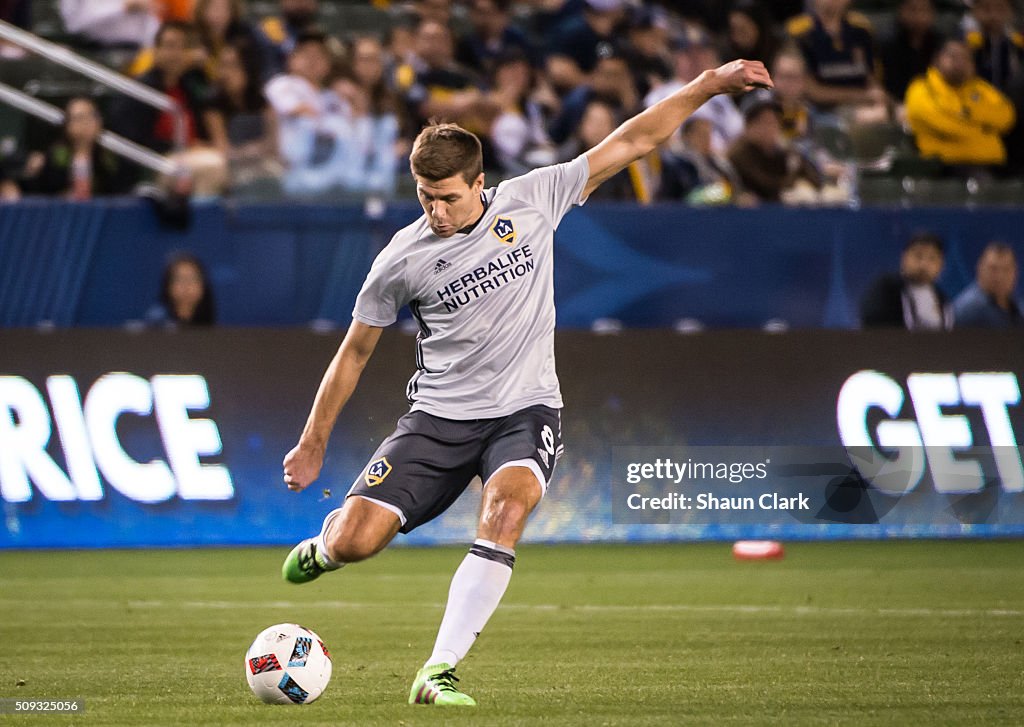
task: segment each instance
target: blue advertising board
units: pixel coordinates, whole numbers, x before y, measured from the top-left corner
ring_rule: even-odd
[[[564,399],[563,432],[566,450],[545,498],[527,529],[526,540],[555,542],[714,539],[767,536],[790,539],[1024,535],[1024,481],[1019,444],[1024,427],[1019,381],[1024,373],[1024,337],[982,331],[916,336],[900,332],[707,333],[685,336],[663,331],[635,331],[609,336],[567,331],[555,336]],[[337,504],[406,408],[404,380],[413,372],[414,339],[396,331],[386,332],[357,390],[338,422],[319,483],[300,494],[288,492],[281,479],[281,460],[297,439],[320,378],[340,337],[292,330],[224,330],[134,333],[108,330],[0,331],[0,491],[3,507],[0,548],[289,544],[319,529],[322,516]],[[635,513],[630,502],[673,495],[679,479],[657,480],[656,467],[726,457],[753,466],[793,448],[811,452],[808,459],[772,464],[766,472],[772,503],[805,490],[814,507],[753,513],[718,507],[695,513]],[[480,489],[478,481],[446,515],[398,540],[407,544],[464,542],[473,536]],[[762,494],[710,483],[710,496]],[[800,475],[797,490],[782,481]]]

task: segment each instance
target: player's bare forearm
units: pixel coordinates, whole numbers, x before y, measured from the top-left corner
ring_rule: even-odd
[[[382,329],[354,321],[324,375],[299,442],[284,458],[284,480],[292,490],[303,490],[318,477],[327,443],[338,416],[352,394],[367,363],[379,339]]]
[[[587,196],[598,186],[633,162],[651,152],[661,144],[695,111],[712,97],[722,93],[737,93],[759,86],[772,87],[772,81],[764,65],[757,61],[736,60],[716,69],[706,71],[677,92],[626,121],[603,141],[586,153],[590,168],[590,175],[583,196]]]

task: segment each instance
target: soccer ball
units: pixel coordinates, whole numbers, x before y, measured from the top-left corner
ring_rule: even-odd
[[[319,637],[312,631],[296,624],[285,624],[272,625],[257,636],[246,654],[245,672],[247,681],[254,694],[265,703],[278,704],[307,704],[317,699],[327,687],[332,673],[332,661],[327,648]]]

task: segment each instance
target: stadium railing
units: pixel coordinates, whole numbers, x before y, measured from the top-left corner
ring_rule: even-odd
[[[88,59],[63,46],[48,41],[0,20],[0,39],[40,56],[53,63],[83,75],[102,85],[135,99],[140,102],[171,114],[174,120],[175,148],[180,149],[184,147],[186,124],[184,112],[176,100],[147,86]],[[99,143],[111,151],[159,173],[171,174],[178,166],[166,157],[110,132],[104,132]],[[0,82],[0,101],[51,124],[63,123],[64,112],[56,107],[33,97],[5,83]]]

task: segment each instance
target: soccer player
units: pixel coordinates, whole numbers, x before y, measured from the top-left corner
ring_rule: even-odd
[[[498,605],[511,578],[516,546],[530,513],[542,498],[562,449],[560,418],[561,399],[554,365],[553,234],[563,216],[602,183],[664,142],[690,114],[715,95],[773,85],[763,63],[739,60],[705,72],[680,90],[622,124],[600,144],[570,162],[541,168],[485,190],[480,141],[455,124],[435,124],[422,129],[414,144],[410,163],[424,215],[395,235],[373,264],[355,304],[353,322],[323,378],[299,442],[284,458],[284,481],[291,490],[301,491],[317,479],[335,420],[352,393],[382,333],[406,304],[417,322],[416,371],[406,389],[411,408],[379,447],[348,493],[343,505],[326,516],[320,534],[296,545],[281,568],[286,579],[299,584],[375,555],[400,532],[407,533],[443,513],[478,475],[484,484],[477,538],[454,575],[433,652],[414,678],[409,703],[472,706],[476,702],[457,688],[454,671]]]

